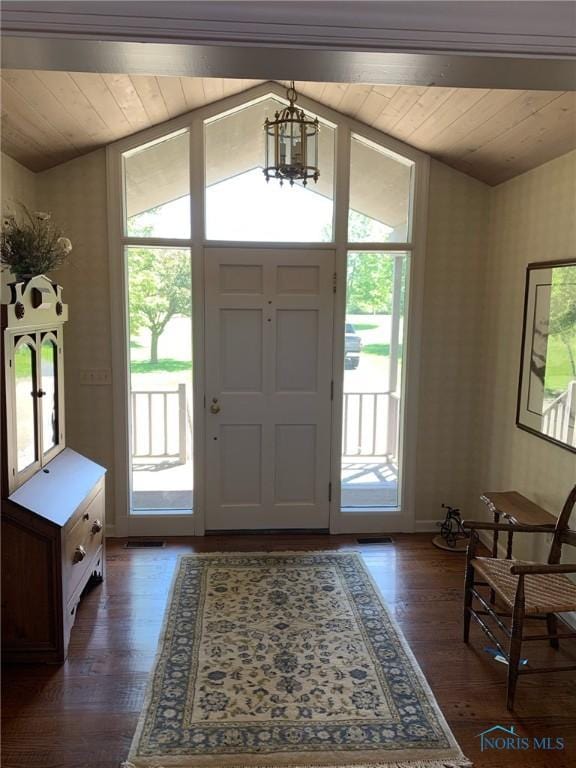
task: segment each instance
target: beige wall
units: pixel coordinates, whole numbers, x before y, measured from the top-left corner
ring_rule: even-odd
[[[3,217],[9,214],[20,215],[19,204],[23,204],[31,211],[36,210],[36,175],[16,161],[4,153],[0,153],[1,204],[0,211]],[[1,293],[2,301],[8,300],[9,293],[6,285],[12,278],[11,272],[2,270]]]
[[[32,210],[36,210],[36,174],[26,168],[6,154],[1,153],[0,159],[1,169],[2,204],[2,214],[8,213],[8,208],[15,212],[18,210],[18,203],[22,203]]]
[[[114,447],[111,386],[88,386],[80,384],[80,371],[88,369],[111,369],[110,293],[109,289],[106,190],[106,150],[99,150],[36,175],[38,205],[50,212],[74,245],[68,264],[53,276],[63,287],[63,295],[69,306],[69,320],[65,327],[65,371],[67,444],[108,469],[107,483],[108,509],[112,508],[114,471]]]
[[[108,503],[111,510],[114,460],[111,386],[80,386],[80,371],[84,369],[111,369],[110,328],[110,301],[109,297],[105,150],[100,150],[39,174],[35,174],[2,153],[2,211],[22,201],[28,208],[49,211],[56,222],[73,243],[73,250],[68,264],[50,276],[64,286],[64,299],[69,305],[69,321],[65,327],[65,355],[66,435],[68,445],[108,468]],[[3,274],[3,287],[10,278],[8,274]]]
[[[416,484],[416,519],[423,521],[436,520],[443,516],[442,503],[459,507],[464,511],[469,510],[476,487],[475,478],[481,456],[478,441],[478,408],[482,390],[479,372],[478,352],[480,347],[482,301],[481,290],[487,246],[489,187],[435,160],[431,164],[422,329]]]
[[[526,265],[532,261],[575,258],[576,234],[576,152],[572,152],[492,189],[433,160],[431,175],[420,382],[416,519],[426,521],[438,517],[442,501],[460,506],[468,518],[486,514],[478,498],[483,490],[518,490],[557,515],[576,478],[576,455],[515,427]],[[547,551],[548,542],[543,537],[534,545],[517,543],[518,555],[539,558]]]
[[[515,428],[515,403],[519,359],[525,264],[529,261],[572,256],[575,239],[573,216],[575,199],[576,153],[570,154],[493,189],[433,160],[431,170],[428,240],[423,310],[417,456],[416,518],[424,523],[442,516],[441,502],[461,506],[466,515],[478,512],[478,495],[481,489],[515,488],[557,512],[576,472],[575,455]],[[109,468],[112,489],[114,458],[111,386],[80,386],[81,369],[111,369],[110,311],[106,211],[106,175],[105,152],[101,150],[36,175],[36,204],[53,214],[75,245],[70,264],[57,274],[71,309],[66,334],[67,427],[69,444]],[[23,169],[19,182],[3,183],[3,190],[28,188],[33,198],[33,175]]]
[[[485,310],[483,320],[483,372],[486,391],[481,419],[483,426],[482,436],[483,458],[479,479],[483,488],[495,490],[516,489],[557,515],[576,478],[576,455],[515,427],[517,390],[521,343],[525,276],[526,265],[533,261],[576,258],[576,150],[492,189],[490,196],[490,227],[489,248],[486,255]]]

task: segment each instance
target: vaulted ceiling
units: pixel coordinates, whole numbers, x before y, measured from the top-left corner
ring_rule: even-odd
[[[455,168],[492,185],[500,183],[576,147],[576,96],[575,92],[504,90],[298,82],[298,90],[313,99],[425,151]],[[33,171],[44,170],[155,124],[249,88],[261,81],[252,80],[84,73],[4,69],[1,74],[2,94],[2,150]]]

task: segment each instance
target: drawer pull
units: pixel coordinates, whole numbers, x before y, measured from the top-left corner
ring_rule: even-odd
[[[87,554],[85,549],[82,545],[78,545],[75,550],[73,558],[73,563],[75,564],[82,561],[86,556],[86,554]]]
[[[91,530],[92,534],[96,534],[102,530],[103,526],[102,522],[100,520],[96,519],[93,523]]]

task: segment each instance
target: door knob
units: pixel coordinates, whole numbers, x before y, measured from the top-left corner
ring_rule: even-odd
[[[219,404],[217,398],[213,398],[212,403],[210,407],[210,410],[212,414],[216,414],[220,412],[221,409]]]
[[[86,557],[86,549],[82,545],[78,545],[75,550],[73,557],[73,564],[80,562]]]
[[[91,530],[92,534],[96,534],[102,530],[103,526],[102,522],[100,520],[96,519],[93,523]]]

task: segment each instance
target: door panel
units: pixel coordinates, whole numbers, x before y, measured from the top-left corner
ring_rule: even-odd
[[[220,327],[221,386],[222,392],[262,392],[262,385],[263,352],[262,345],[262,310],[256,309],[228,309],[220,309],[219,323]]]
[[[220,464],[221,472],[220,482],[222,504],[226,506],[259,505],[261,500],[261,462],[262,450],[261,425],[220,425],[219,435],[221,458]]]
[[[319,275],[319,266],[300,266],[278,266],[276,274],[277,278],[277,295],[296,294],[302,295],[307,294],[318,295],[320,290]]]
[[[319,310],[310,310],[276,310],[276,384],[275,389],[277,394],[283,392],[317,392],[317,383]]]
[[[220,292],[223,294],[261,294],[263,289],[263,270],[261,266],[253,265],[241,265],[223,264],[219,266],[220,282]]]
[[[275,456],[275,494],[274,499],[276,504],[296,503],[305,504],[315,504],[316,450],[316,425],[301,425],[285,424],[276,425]]]
[[[328,491],[330,464],[332,339],[334,251],[330,250],[307,251],[264,249],[209,248],[205,250],[206,302],[207,491],[206,529],[321,529],[329,527]]]

